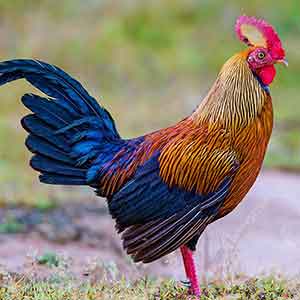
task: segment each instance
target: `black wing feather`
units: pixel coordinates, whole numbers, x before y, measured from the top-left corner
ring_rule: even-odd
[[[109,204],[110,211],[112,215],[116,220],[119,231],[124,231],[122,235],[123,245],[128,254],[132,256],[135,262],[141,261],[145,263],[151,262],[171,252],[192,240],[195,236],[199,236],[210,222],[216,217],[229,191],[234,174],[225,178],[216,191],[205,195],[185,191],[176,187],[170,188],[164,183],[159,175],[158,160],[158,154],[147,161],[143,166],[139,167],[133,179],[129,182],[117,193],[110,199]],[[156,189],[151,189],[154,184]]]

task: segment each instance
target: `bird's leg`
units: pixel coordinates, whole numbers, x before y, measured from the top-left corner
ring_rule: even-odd
[[[196,272],[195,264],[193,256],[193,252],[187,247],[185,246],[180,247],[180,248],[183,259],[186,275],[191,284],[190,289],[191,293],[194,295],[199,297],[201,294],[201,290],[199,285],[198,278]]]

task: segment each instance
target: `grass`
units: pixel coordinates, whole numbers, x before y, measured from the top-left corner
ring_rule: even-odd
[[[50,267],[58,267],[60,262],[59,256],[56,253],[52,252],[47,252],[42,255],[37,257],[37,263],[41,265],[46,265]]]
[[[133,282],[129,282],[123,279],[117,282],[98,281],[95,285],[88,282],[76,284],[69,279],[57,277],[47,280],[29,280],[25,277],[16,278],[10,276],[3,277],[0,289],[0,299],[5,300],[11,300],[15,299],[22,300],[49,300],[61,300],[65,299],[80,300],[104,300],[108,299],[137,300],[154,300],[195,299],[189,296],[185,287],[173,281],[169,280],[158,281],[146,278]],[[203,293],[200,300],[211,300],[216,299],[223,300],[228,299],[243,300],[247,299],[270,300],[299,299],[300,293],[300,281],[294,280],[288,280],[278,277],[264,277],[262,278],[253,278],[232,283],[224,282],[217,282],[202,286]]]
[[[24,225],[17,220],[12,216],[7,216],[4,222],[0,223],[0,235],[2,232],[2,234],[6,233],[10,234],[23,232],[25,228],[24,229]]]

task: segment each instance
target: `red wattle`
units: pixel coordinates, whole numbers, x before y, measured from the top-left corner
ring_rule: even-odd
[[[270,65],[272,66],[268,66],[264,67],[257,71],[258,76],[259,76],[263,83],[263,84],[268,85],[273,81],[276,74],[276,70],[274,66],[275,65]]]

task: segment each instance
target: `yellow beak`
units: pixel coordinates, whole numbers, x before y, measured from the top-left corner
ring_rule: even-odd
[[[288,67],[288,61],[285,59],[280,59],[282,60],[277,60],[276,63],[279,63],[285,66],[286,67]]]

